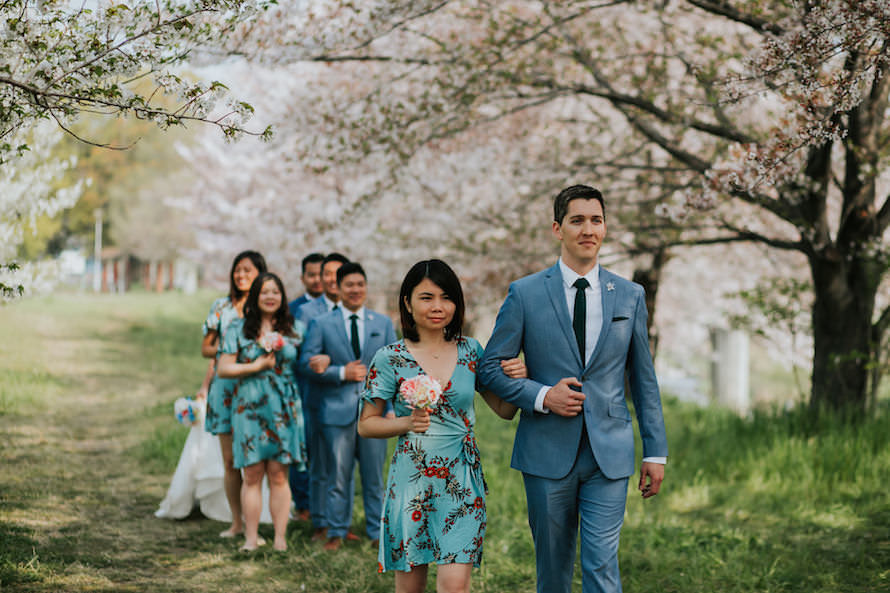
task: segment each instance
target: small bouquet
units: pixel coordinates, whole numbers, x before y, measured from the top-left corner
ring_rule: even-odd
[[[194,400],[188,397],[180,397],[174,403],[174,415],[179,422],[187,426],[194,426],[198,425],[204,421],[206,400]]]
[[[435,379],[428,375],[420,374],[412,378],[403,381],[399,388],[399,392],[406,404],[413,409],[415,408],[424,409],[431,409],[435,407],[439,401],[442,395],[442,388],[439,382]]]
[[[285,344],[284,338],[277,332],[270,332],[261,336],[258,341],[259,344],[267,353],[276,352],[282,349]]]

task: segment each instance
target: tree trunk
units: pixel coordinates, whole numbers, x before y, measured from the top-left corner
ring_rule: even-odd
[[[879,275],[873,268],[875,263],[855,256],[846,258],[834,247],[810,257],[810,262],[814,283],[813,331],[815,350],[814,354],[810,406],[815,411],[826,410],[857,415],[865,412],[868,396],[869,369],[874,347],[872,322]]]
[[[657,351],[658,339],[657,330],[654,325],[656,310],[656,299],[660,281],[663,273],[664,268],[670,258],[670,254],[667,247],[659,246],[652,251],[651,265],[647,267],[639,267],[634,270],[632,280],[644,287],[646,303],[648,312],[647,327],[650,345],[650,351],[654,361]]]

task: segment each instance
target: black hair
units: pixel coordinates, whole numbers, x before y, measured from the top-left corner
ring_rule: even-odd
[[[365,272],[360,264],[356,262],[346,262],[337,270],[336,277],[338,286],[340,285],[343,279],[346,275],[359,273],[367,280]]]
[[[593,199],[599,201],[603,211],[603,215],[605,218],[605,206],[603,196],[599,189],[584,185],[573,185],[562,190],[554,198],[553,205],[554,217],[554,221],[561,224],[568,211],[569,202],[575,199],[584,199],[588,200]]]
[[[267,266],[264,258],[259,252],[251,250],[247,250],[240,253],[234,258],[229,275],[230,283],[229,299],[233,303],[237,301],[243,296],[243,292],[237,288],[234,279],[234,272],[238,264],[242,260],[246,258],[250,260],[261,275],[267,271]]]
[[[336,252],[332,252],[324,257],[322,263],[322,271],[326,264],[333,261],[343,264],[349,263],[349,259],[343,255]]]
[[[281,304],[273,316],[273,330],[283,335],[293,336],[294,318],[289,309],[286,293],[282,282],[276,274],[267,272],[257,276],[251,286],[244,308],[244,320],[243,333],[248,339],[255,340],[259,335],[262,315],[258,305],[259,295],[263,285],[268,280],[274,280],[281,294]]]
[[[444,336],[446,340],[452,340],[461,336],[465,307],[464,298],[460,282],[456,274],[444,261],[437,259],[431,259],[418,262],[409,271],[402,282],[399,298],[400,317],[403,336],[412,341],[419,341],[419,336],[414,319],[408,310],[408,303],[414,290],[425,278],[429,279],[441,289],[455,305],[455,311],[452,320],[444,329]]]
[[[304,276],[306,273],[306,269],[309,264],[322,263],[326,257],[320,253],[315,252],[311,253],[303,258],[301,264],[301,271]]]

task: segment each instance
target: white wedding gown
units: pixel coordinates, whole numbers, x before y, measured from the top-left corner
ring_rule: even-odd
[[[218,437],[205,431],[203,420],[191,427],[166,495],[155,514],[157,518],[172,519],[181,519],[189,516],[197,504],[202,514],[210,519],[227,522],[231,522],[231,512],[225,495],[223,482],[224,472],[223,460]],[[271,523],[268,500],[269,496],[268,484],[264,477],[263,485],[263,508],[260,521],[264,523]]]

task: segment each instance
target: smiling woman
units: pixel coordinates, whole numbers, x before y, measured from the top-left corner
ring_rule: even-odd
[[[219,376],[238,380],[237,388],[233,391],[232,438],[234,467],[243,469],[245,482],[240,494],[245,520],[245,542],[241,550],[252,551],[262,544],[257,532],[262,506],[261,483],[266,476],[270,490],[269,503],[275,534],[273,546],[277,551],[286,549],[286,532],[291,496],[288,480],[288,465],[295,464],[303,470],[306,456],[302,408],[293,368],[303,336],[303,324],[294,320],[288,308],[283,284],[277,274],[265,273],[256,277],[251,286],[244,308],[244,319],[234,321],[226,334],[219,363]],[[264,347],[264,337],[276,333],[274,344],[282,343],[279,349]]]

